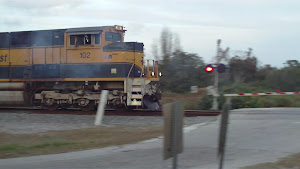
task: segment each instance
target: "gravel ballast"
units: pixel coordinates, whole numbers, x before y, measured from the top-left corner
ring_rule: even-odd
[[[0,132],[4,132],[8,133],[17,134],[36,133],[57,130],[66,130],[88,128],[94,128],[95,115],[78,115],[56,114],[34,114],[26,113],[31,110],[27,110],[22,113],[10,113],[0,112]],[[108,126],[126,126],[141,127],[163,125],[163,117],[159,116],[105,116],[103,119],[103,125]],[[214,121],[218,118],[215,116],[200,116],[196,117],[184,117],[184,124],[188,125],[206,122]]]

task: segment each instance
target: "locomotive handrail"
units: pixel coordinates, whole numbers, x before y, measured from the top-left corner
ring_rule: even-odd
[[[157,78],[159,78],[158,67],[158,61],[155,61],[155,66],[156,64],[155,68],[156,67],[155,71],[157,72],[155,73]]]
[[[150,70],[149,69],[149,60],[147,60],[147,77],[151,77],[149,75]]]
[[[131,72],[134,65],[134,62],[131,67],[127,76],[126,85],[126,92],[128,92],[128,86],[129,88],[128,84],[128,80]]]
[[[146,77],[148,78],[152,76],[158,78],[159,78],[158,65],[158,61],[152,60],[153,64],[152,63],[152,72],[150,71],[150,67],[149,62],[151,60],[147,60]],[[152,75],[152,73],[153,71],[154,75]]]
[[[134,63],[133,63],[128,74],[127,78],[129,78],[131,72],[134,65]]]

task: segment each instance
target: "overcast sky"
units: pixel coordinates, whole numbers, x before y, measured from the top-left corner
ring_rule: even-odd
[[[158,41],[161,31],[164,27],[168,27],[171,31],[178,34],[180,38],[183,50],[187,52],[196,53],[203,58],[207,62],[211,61],[216,52],[216,39],[222,39],[222,47],[229,47],[233,50],[246,50],[250,47],[253,48],[254,55],[258,58],[261,64],[270,64],[281,68],[286,60],[299,60],[300,46],[298,41],[300,38],[300,1],[294,0],[180,0],[68,0],[0,0],[0,32],[7,32],[29,30],[50,29],[93,26],[118,25],[125,25],[127,29],[125,40],[143,42],[145,45],[146,58],[151,58],[151,48],[152,44]]]

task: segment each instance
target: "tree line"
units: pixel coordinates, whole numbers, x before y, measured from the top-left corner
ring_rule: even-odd
[[[272,67],[270,64],[261,66],[258,63],[258,59],[253,55],[234,55],[228,60],[226,73],[219,75],[220,79],[220,92],[226,93],[237,92],[262,92],[279,90],[282,91],[300,91],[300,63],[296,60],[287,60],[284,67],[280,68]],[[191,86],[206,87],[213,84],[213,74],[209,74],[204,71],[206,63],[204,62],[202,57],[194,53],[184,52],[180,44],[180,40],[177,34],[173,33],[166,28],[162,30],[159,41],[154,43],[152,46],[152,54],[159,62],[159,68],[162,73],[161,81],[161,85],[164,91],[179,93],[189,92]]]
[[[203,58],[194,53],[190,53],[183,51],[180,44],[180,40],[177,34],[171,33],[166,27],[161,33],[159,42],[152,44],[152,54],[156,60],[159,60],[159,69],[162,73],[163,76],[160,78],[161,86],[165,92],[169,92],[182,93],[190,91],[190,86],[194,86],[205,87],[211,84],[211,78],[208,74],[203,71],[205,66]]]

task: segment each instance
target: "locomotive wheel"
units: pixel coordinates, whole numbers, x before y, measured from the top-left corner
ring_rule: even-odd
[[[80,106],[80,110],[85,111],[92,111],[93,110],[95,106],[94,102],[90,102],[85,106]]]
[[[54,111],[54,110],[58,109],[59,105],[56,103],[51,104],[53,105],[43,105],[44,108],[50,111]]]

